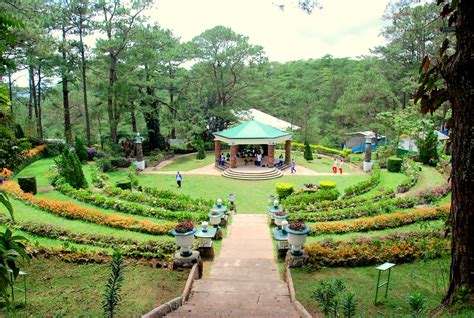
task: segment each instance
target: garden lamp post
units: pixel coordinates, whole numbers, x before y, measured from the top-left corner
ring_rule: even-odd
[[[372,148],[372,141],[373,135],[368,135],[370,136],[366,136],[365,141],[365,158],[363,168],[364,172],[370,172],[371,170],[372,164],[371,160]]]
[[[137,131],[137,134],[135,138],[136,159],[136,160],[135,164],[139,170],[144,170],[145,168],[145,162],[143,158],[142,139],[143,141],[143,139]]]

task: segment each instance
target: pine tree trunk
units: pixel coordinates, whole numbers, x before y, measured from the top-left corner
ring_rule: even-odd
[[[37,97],[38,119],[38,130],[39,138],[43,139],[43,134],[42,117],[41,98],[42,98],[41,89],[41,83],[42,79],[41,74],[41,63],[38,67],[38,82]]]
[[[448,291],[443,301],[444,305],[450,305],[456,302],[461,294],[470,295],[472,302],[472,294],[474,290],[474,168],[474,78],[473,72],[474,68],[472,53],[474,49],[472,40],[474,35],[474,6],[472,1],[461,0],[458,4],[457,20],[456,25],[457,34],[456,55],[447,67],[445,74],[452,107],[452,128],[450,137],[452,144],[452,205],[451,209],[452,241],[450,280]]]
[[[61,47],[62,58],[63,62],[62,77],[62,88],[63,102],[64,122],[64,126],[65,138],[67,143],[72,144],[73,141],[72,132],[70,113],[69,97],[68,80],[67,54],[65,46],[66,40],[66,31],[63,25],[62,31],[62,35],[63,43]]]
[[[115,55],[111,54],[110,57],[109,80],[109,89],[107,101],[107,110],[109,119],[110,135],[111,140],[117,143],[117,121],[115,112],[114,99],[114,86],[116,79],[116,73],[117,59]]]
[[[82,14],[80,20],[79,32],[80,42],[81,59],[82,65],[82,77],[83,95],[83,99],[85,115],[86,123],[86,138],[87,146],[91,148],[91,133],[90,120],[88,106],[87,85],[87,81],[86,74],[87,68],[85,56],[85,49],[83,41],[83,31]]]
[[[10,107],[10,111],[13,116],[13,99],[12,84],[13,86],[11,75],[12,75],[11,72],[8,72],[8,76],[9,92],[9,98],[11,102]]]
[[[33,107],[35,116],[36,128],[36,134],[39,138],[40,133],[39,126],[39,118],[38,109],[37,94],[36,90],[35,73],[34,68],[33,66],[29,66],[29,73],[31,84],[31,88],[30,86],[31,91],[30,93],[32,97],[33,103]]]

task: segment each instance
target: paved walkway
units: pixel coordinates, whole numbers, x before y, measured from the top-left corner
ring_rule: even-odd
[[[224,238],[221,252],[212,264],[211,273],[207,278],[195,281],[189,302],[166,317],[289,317],[300,317],[290,301],[287,285],[280,278],[279,271],[274,256],[273,244],[265,215],[240,214],[234,216],[228,237]]]

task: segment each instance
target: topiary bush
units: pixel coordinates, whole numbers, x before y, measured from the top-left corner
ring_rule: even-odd
[[[393,172],[400,172],[403,161],[403,159],[395,157],[391,157],[387,159],[387,167],[388,171]]]
[[[69,151],[66,147],[63,152],[59,158],[55,160],[57,167],[57,171],[60,178],[62,178],[75,189],[83,188],[87,188],[88,185],[85,177],[83,172],[81,163],[75,152]]]
[[[332,189],[336,188],[336,182],[332,181],[325,180],[321,181],[320,181],[319,185],[321,189]]]
[[[277,183],[276,184],[276,192],[280,200],[281,200],[287,197],[293,193],[294,191],[294,189],[293,184],[289,183],[279,182]]]
[[[194,145],[197,151],[196,159],[199,160],[203,160],[204,158],[205,160],[206,154],[203,141],[201,140],[203,139],[196,139],[194,143]]]
[[[75,152],[80,162],[84,162],[88,161],[89,157],[87,150],[84,145],[84,144],[81,139],[76,136],[75,139],[74,146]]]
[[[35,176],[26,176],[22,177],[19,177],[18,179],[18,183],[21,189],[25,192],[35,194],[37,193],[37,185]]]
[[[304,159],[308,161],[309,161],[313,160],[313,156],[312,151],[310,144],[306,141],[305,140],[304,149]]]
[[[127,180],[123,181],[120,181],[116,183],[116,187],[117,187],[123,190],[131,190],[132,188],[132,182]]]

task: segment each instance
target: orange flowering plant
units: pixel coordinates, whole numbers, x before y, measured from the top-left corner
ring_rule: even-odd
[[[450,239],[443,236],[443,234],[438,232],[430,232],[424,233],[415,232],[399,234],[378,238],[361,238],[348,241],[335,242],[327,240],[319,243],[313,243],[305,245],[305,250],[309,256],[308,265],[317,268],[321,266],[339,267],[352,266],[365,266],[385,262],[391,262],[398,263],[410,262],[416,259],[429,259],[436,258],[448,255],[450,248]]]
[[[161,235],[168,234],[170,230],[176,226],[177,222],[163,222],[159,223],[146,220],[141,220],[130,217],[114,214],[109,214],[90,208],[80,206],[70,202],[66,202],[37,197],[29,193],[26,193],[21,190],[18,184],[12,181],[7,181],[0,187],[6,192],[15,198],[22,201],[27,204],[48,212],[70,219],[78,219],[89,222],[116,228]]]

